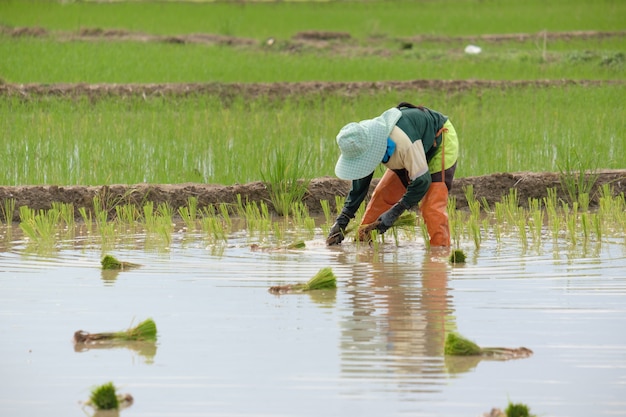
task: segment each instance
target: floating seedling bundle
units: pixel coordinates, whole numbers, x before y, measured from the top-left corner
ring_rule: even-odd
[[[123,331],[117,332],[95,333],[89,333],[82,330],[76,331],[74,334],[74,342],[77,344],[90,344],[102,342],[117,342],[144,341],[148,341],[152,342],[156,341],[157,333],[156,323],[150,318],[140,323],[136,326]]]
[[[123,270],[127,269],[136,268],[141,265],[133,263],[127,262],[123,262],[118,260],[114,257],[110,255],[105,255],[101,261],[102,269],[107,270]]]
[[[306,248],[306,242],[299,240],[301,241],[296,241],[284,246],[276,247],[265,247],[258,244],[253,244],[250,246],[251,250],[256,251],[265,251],[269,252],[291,250],[302,249]]]
[[[465,263],[466,259],[466,256],[464,252],[460,249],[456,249],[451,253],[449,259],[450,263],[455,264],[461,264]]]
[[[109,382],[102,385],[94,387],[91,391],[89,400],[84,404],[92,407],[96,410],[116,410],[128,407],[133,404],[133,397],[129,394],[118,394],[116,388],[112,382]]]
[[[482,348],[475,343],[463,337],[457,333],[449,333],[446,335],[444,351],[445,355],[456,356],[477,356],[495,359],[504,360],[525,358],[530,356],[533,354],[532,350],[524,347],[514,348],[492,347],[486,347]]]
[[[319,270],[320,271],[306,283],[290,284],[270,287],[268,292],[275,294],[300,293],[315,290],[336,289],[336,277],[331,268],[330,267],[326,267]]]

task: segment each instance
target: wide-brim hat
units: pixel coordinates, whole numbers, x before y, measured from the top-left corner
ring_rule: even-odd
[[[337,177],[347,180],[354,180],[363,178],[371,174],[382,160],[386,150],[389,135],[402,114],[398,108],[392,108],[375,118],[347,124],[341,129],[336,138],[341,154],[336,164],[335,171]]]

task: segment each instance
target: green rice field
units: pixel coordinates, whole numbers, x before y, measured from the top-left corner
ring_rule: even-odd
[[[201,93],[184,96],[73,96],[0,94],[0,134],[2,138],[0,185],[51,184],[171,183],[194,182],[229,184],[260,180],[276,158],[276,154],[295,165],[303,178],[333,175],[338,152],[334,137],[344,124],[376,116],[402,100],[427,105],[448,115],[459,133],[461,146],[458,177],[506,171],[555,171],[575,157],[586,168],[624,168],[626,113],[620,110],[623,106],[626,52],[624,25],[626,4],[612,1],[576,2],[451,1],[427,2],[343,2],[182,3],[174,2],[4,2],[0,3],[0,79],[5,85],[106,84],[153,84],[202,83],[223,84],[225,92],[234,83],[376,82],[418,80],[572,81],[555,85],[474,87],[466,89],[363,89],[349,92],[324,93],[312,88],[301,94],[255,96]],[[101,36],[88,40],[71,37],[85,29],[114,30],[156,36],[207,33],[250,42],[235,44],[174,43]],[[348,33],[349,39],[310,43],[296,41],[296,34],[304,31]],[[17,36],[12,31],[21,28],[40,28],[45,34]],[[484,51],[474,56],[462,52],[467,44],[479,44]],[[604,32],[602,36],[564,36],[575,31]],[[307,154],[305,163],[293,161]],[[527,34],[518,40],[507,35]]]

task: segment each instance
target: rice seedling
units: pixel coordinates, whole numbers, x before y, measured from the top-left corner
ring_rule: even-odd
[[[135,326],[123,331],[98,333],[89,333],[80,329],[74,333],[74,342],[78,344],[82,343],[85,344],[112,341],[120,341],[124,342],[135,341],[143,341],[152,342],[156,341],[157,335],[157,328],[153,319],[149,318]]]
[[[119,223],[129,225],[133,225],[138,222],[141,218],[141,214],[135,204],[124,204],[115,206],[116,219]]]
[[[569,210],[569,205],[565,202],[563,202],[563,209],[565,217],[565,222],[567,230],[567,235],[569,238],[570,243],[574,246],[577,244],[578,240],[577,233],[578,211],[578,203],[576,202],[572,203],[572,211]]]
[[[84,404],[96,410],[95,414],[92,416],[115,416],[119,415],[119,410],[124,409],[132,405],[135,399],[128,393],[121,394],[117,393],[117,389],[111,381],[102,385],[94,387],[91,390],[89,399]]]
[[[571,204],[577,202],[582,210],[588,210],[589,195],[598,178],[597,168],[593,168],[591,160],[583,160],[575,149],[568,153],[562,162],[557,164],[559,171],[559,177],[561,186],[568,196]]]
[[[20,219],[21,221],[19,225],[25,235],[34,241],[40,243],[53,243],[58,225],[60,214],[57,209],[42,210],[36,211],[26,206],[20,206],[19,211]]]
[[[337,286],[336,281],[336,276],[330,267],[326,267],[319,270],[310,280],[305,283],[274,286],[269,288],[269,292],[275,294],[300,293],[309,291],[320,290],[329,290],[336,289]]]
[[[93,204],[95,224],[103,242],[105,242],[114,237],[115,233],[115,226],[113,223],[109,223],[109,213],[105,203],[103,199],[99,195],[95,195],[93,199]]]
[[[182,219],[186,226],[187,230],[191,231],[195,230],[197,225],[198,219],[198,198],[194,196],[190,196],[187,200],[187,205],[178,208],[178,213]]]
[[[534,417],[534,415],[530,414],[530,408],[526,405],[522,403],[513,403],[509,402],[505,411],[506,417]]]
[[[87,233],[90,234],[92,233],[93,223],[92,216],[91,212],[86,209],[86,207],[81,207],[78,209],[82,220],[87,229]]]
[[[325,225],[329,225],[333,223],[335,219],[331,213],[331,210],[329,201],[325,199],[321,199],[323,200],[320,200],[320,206],[321,206],[325,221]]]
[[[533,352],[525,347],[515,348],[488,347],[482,348],[472,341],[463,337],[459,334],[454,332],[446,333],[446,337],[444,345],[444,354],[452,356],[478,356],[504,360],[512,359],[525,358],[531,356]]]
[[[113,410],[119,408],[119,402],[114,384],[111,381],[102,385],[94,387],[91,391],[90,399],[90,403],[95,408],[99,410]]]
[[[466,259],[466,256],[463,250],[459,249],[454,249],[456,250],[453,250],[449,257],[449,262],[453,264],[461,264],[465,263]]]
[[[101,263],[102,269],[107,270],[123,270],[140,267],[140,265],[135,263],[127,262],[120,261],[111,255],[106,255],[102,258]]]
[[[542,239],[542,235],[544,224],[544,211],[540,208],[533,208],[529,216],[528,223],[529,229],[531,233],[531,238],[533,243],[536,247],[540,245]]]
[[[552,236],[553,240],[557,240],[561,226],[560,223],[561,217],[558,213],[557,192],[555,188],[547,188],[547,196],[543,198],[544,205],[547,216],[547,222],[551,228]]]
[[[332,139],[346,120],[380,112],[380,103],[396,103],[405,98],[407,92],[391,90],[346,97],[339,94],[324,95],[322,104],[318,92],[280,101],[267,99],[235,100],[226,107],[217,95],[162,98],[107,97],[95,101],[50,97],[21,101],[0,96],[0,113],[7,115],[0,122],[0,130],[12,132],[7,139],[6,152],[0,153],[0,162],[6,169],[0,172],[0,183],[13,185],[56,183],[69,184],[206,182],[225,185],[258,181],[263,164],[258,155],[284,145],[285,136],[320,139],[299,142],[314,162],[307,169],[306,178],[331,175],[337,158],[337,148]],[[549,152],[531,155],[522,150],[543,144],[542,138],[552,135],[560,147],[583,148],[589,136],[620,136],[615,127],[623,125],[626,115],[614,114],[612,123],[596,123],[621,104],[626,86],[573,86],[560,89],[515,88],[504,98],[498,88],[484,90],[481,106],[474,106],[474,91],[444,95],[426,92],[421,98],[426,102],[438,102],[453,115],[463,115],[463,130],[469,138],[483,132],[484,152],[467,153],[457,175],[461,177],[496,172],[523,170],[554,170],[554,155]],[[594,102],[589,112],[573,120],[560,115],[555,122],[559,131],[537,132],[530,120],[521,126],[517,111],[530,108],[534,116],[541,118],[547,109],[558,109],[558,115],[577,112],[576,102]],[[489,122],[480,117],[479,111],[492,114],[505,125],[516,125],[508,140],[511,157],[494,154],[502,138],[488,128]],[[27,150],[41,148],[40,133],[33,126],[47,126],[51,135],[49,148],[42,149],[50,158],[35,160]],[[603,155],[623,155],[626,151],[622,141],[599,141],[593,145]],[[233,139],[207,143],[197,140],[180,140],[204,136],[209,128],[214,136]],[[84,169],[70,169],[66,157],[75,153]],[[233,123],[212,123],[216,120],[246,120],[245,126],[233,128]],[[603,163],[603,168],[621,168],[618,157]],[[295,150],[290,149],[283,151],[290,160],[295,160]],[[576,132],[571,135],[561,135],[562,131]],[[76,140],[86,136],[93,140]],[[176,131],[175,139],[169,134]]]
[[[289,154],[281,147],[275,149],[265,170],[261,171],[261,177],[270,194],[270,199],[276,212],[280,215],[288,216],[294,202],[300,202],[307,192],[310,181],[305,170],[309,165],[310,154],[306,152],[301,148],[296,148],[295,153]]]
[[[430,238],[427,227],[425,223],[426,222],[421,222],[420,225],[420,229],[422,238],[424,242],[426,248],[429,249],[430,247]],[[456,241],[456,236],[453,232],[452,235],[452,240]],[[451,228],[452,231],[455,228]]]
[[[0,212],[4,220],[7,224],[11,224],[13,219],[13,215],[15,208],[16,202],[14,198],[8,198],[3,200],[0,206]],[[2,224],[0,221],[0,225]]]
[[[517,224],[517,228],[520,241],[523,249],[526,249],[528,244],[527,231],[527,221],[525,216],[518,218],[516,224]]]
[[[59,214],[59,221],[64,224],[69,229],[73,228],[75,224],[75,211],[73,203],[52,202],[51,206],[53,210],[57,210]]]
[[[255,251],[263,251],[272,252],[290,250],[295,250],[302,249],[306,248],[306,244],[303,240],[299,240],[282,246],[275,247],[271,246],[263,246],[259,244],[254,244],[250,245],[251,249]]]
[[[208,216],[204,215],[200,222],[202,231],[204,232],[206,237],[208,237],[211,242],[227,241],[227,235],[225,226],[223,221],[219,217],[215,216]]]

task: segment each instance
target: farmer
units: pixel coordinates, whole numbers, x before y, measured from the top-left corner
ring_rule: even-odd
[[[458,156],[458,142],[455,130],[447,116],[425,107],[403,102],[396,107],[389,109],[376,118],[347,124],[341,129],[336,138],[341,153],[335,168],[336,175],[341,179],[352,180],[352,185],[342,210],[331,229],[326,241],[327,245],[340,244],[344,238],[346,227],[366,197],[376,167],[381,163],[387,168],[375,189],[365,211],[358,233],[360,240],[369,240],[372,229],[382,233],[388,230],[403,212],[416,206],[421,202],[420,210],[427,227],[431,246],[450,247],[447,207],[448,192],[451,188]]]

